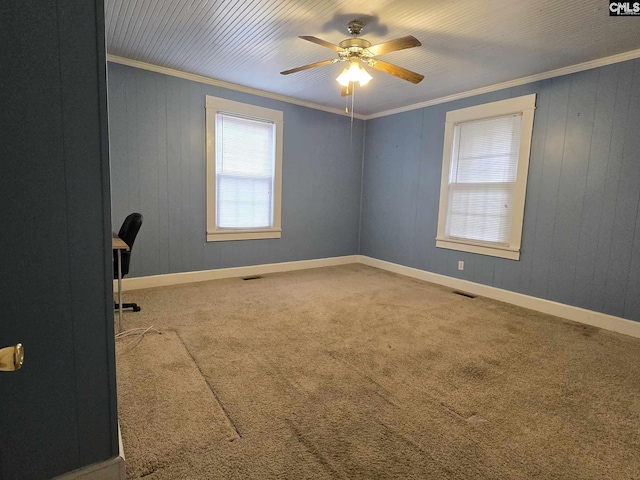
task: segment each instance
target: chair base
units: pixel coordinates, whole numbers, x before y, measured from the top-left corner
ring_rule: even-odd
[[[137,312],[141,311],[141,307],[136,303],[123,303],[122,306],[123,310],[126,309],[131,309],[135,312]],[[118,310],[119,308],[119,304],[114,302],[114,310]]]

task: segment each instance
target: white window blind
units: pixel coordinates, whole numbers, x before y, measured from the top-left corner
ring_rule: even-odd
[[[447,209],[446,236],[452,239],[468,240],[506,246],[510,245],[514,210],[514,202],[521,134],[522,117],[519,113],[491,118],[460,123],[455,126],[450,167]]]
[[[232,114],[218,112],[215,117],[215,134],[216,227],[223,229],[256,229],[274,227],[274,194],[275,148],[275,125],[272,121],[250,118]]]

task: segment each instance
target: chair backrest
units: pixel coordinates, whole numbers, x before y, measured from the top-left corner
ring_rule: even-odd
[[[118,235],[129,247],[129,251],[121,251],[121,260],[122,276],[128,274],[129,270],[131,251],[143,221],[143,216],[139,213],[132,213],[126,217],[119,231]],[[114,251],[114,278],[117,278],[117,255]]]

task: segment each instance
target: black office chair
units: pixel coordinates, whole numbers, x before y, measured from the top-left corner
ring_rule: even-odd
[[[121,272],[123,277],[129,272],[130,258],[134,242],[142,224],[143,216],[139,213],[132,213],[126,217],[119,231],[118,235],[129,247],[129,251],[121,250]],[[113,251],[114,269],[114,279],[118,279],[118,263],[117,252]],[[122,303],[122,309],[132,308],[135,313],[142,309],[135,303]],[[116,302],[114,302],[114,309],[118,309],[120,305]]]

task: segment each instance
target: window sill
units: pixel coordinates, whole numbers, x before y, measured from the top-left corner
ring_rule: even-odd
[[[253,231],[226,231],[207,233],[207,242],[223,241],[246,240],[272,239],[281,238],[281,230],[255,230]]]
[[[498,247],[459,242],[448,239],[436,239],[436,247],[441,248],[485,255],[503,258],[513,260],[520,260],[520,254],[519,250],[510,249],[506,247],[502,248]]]

